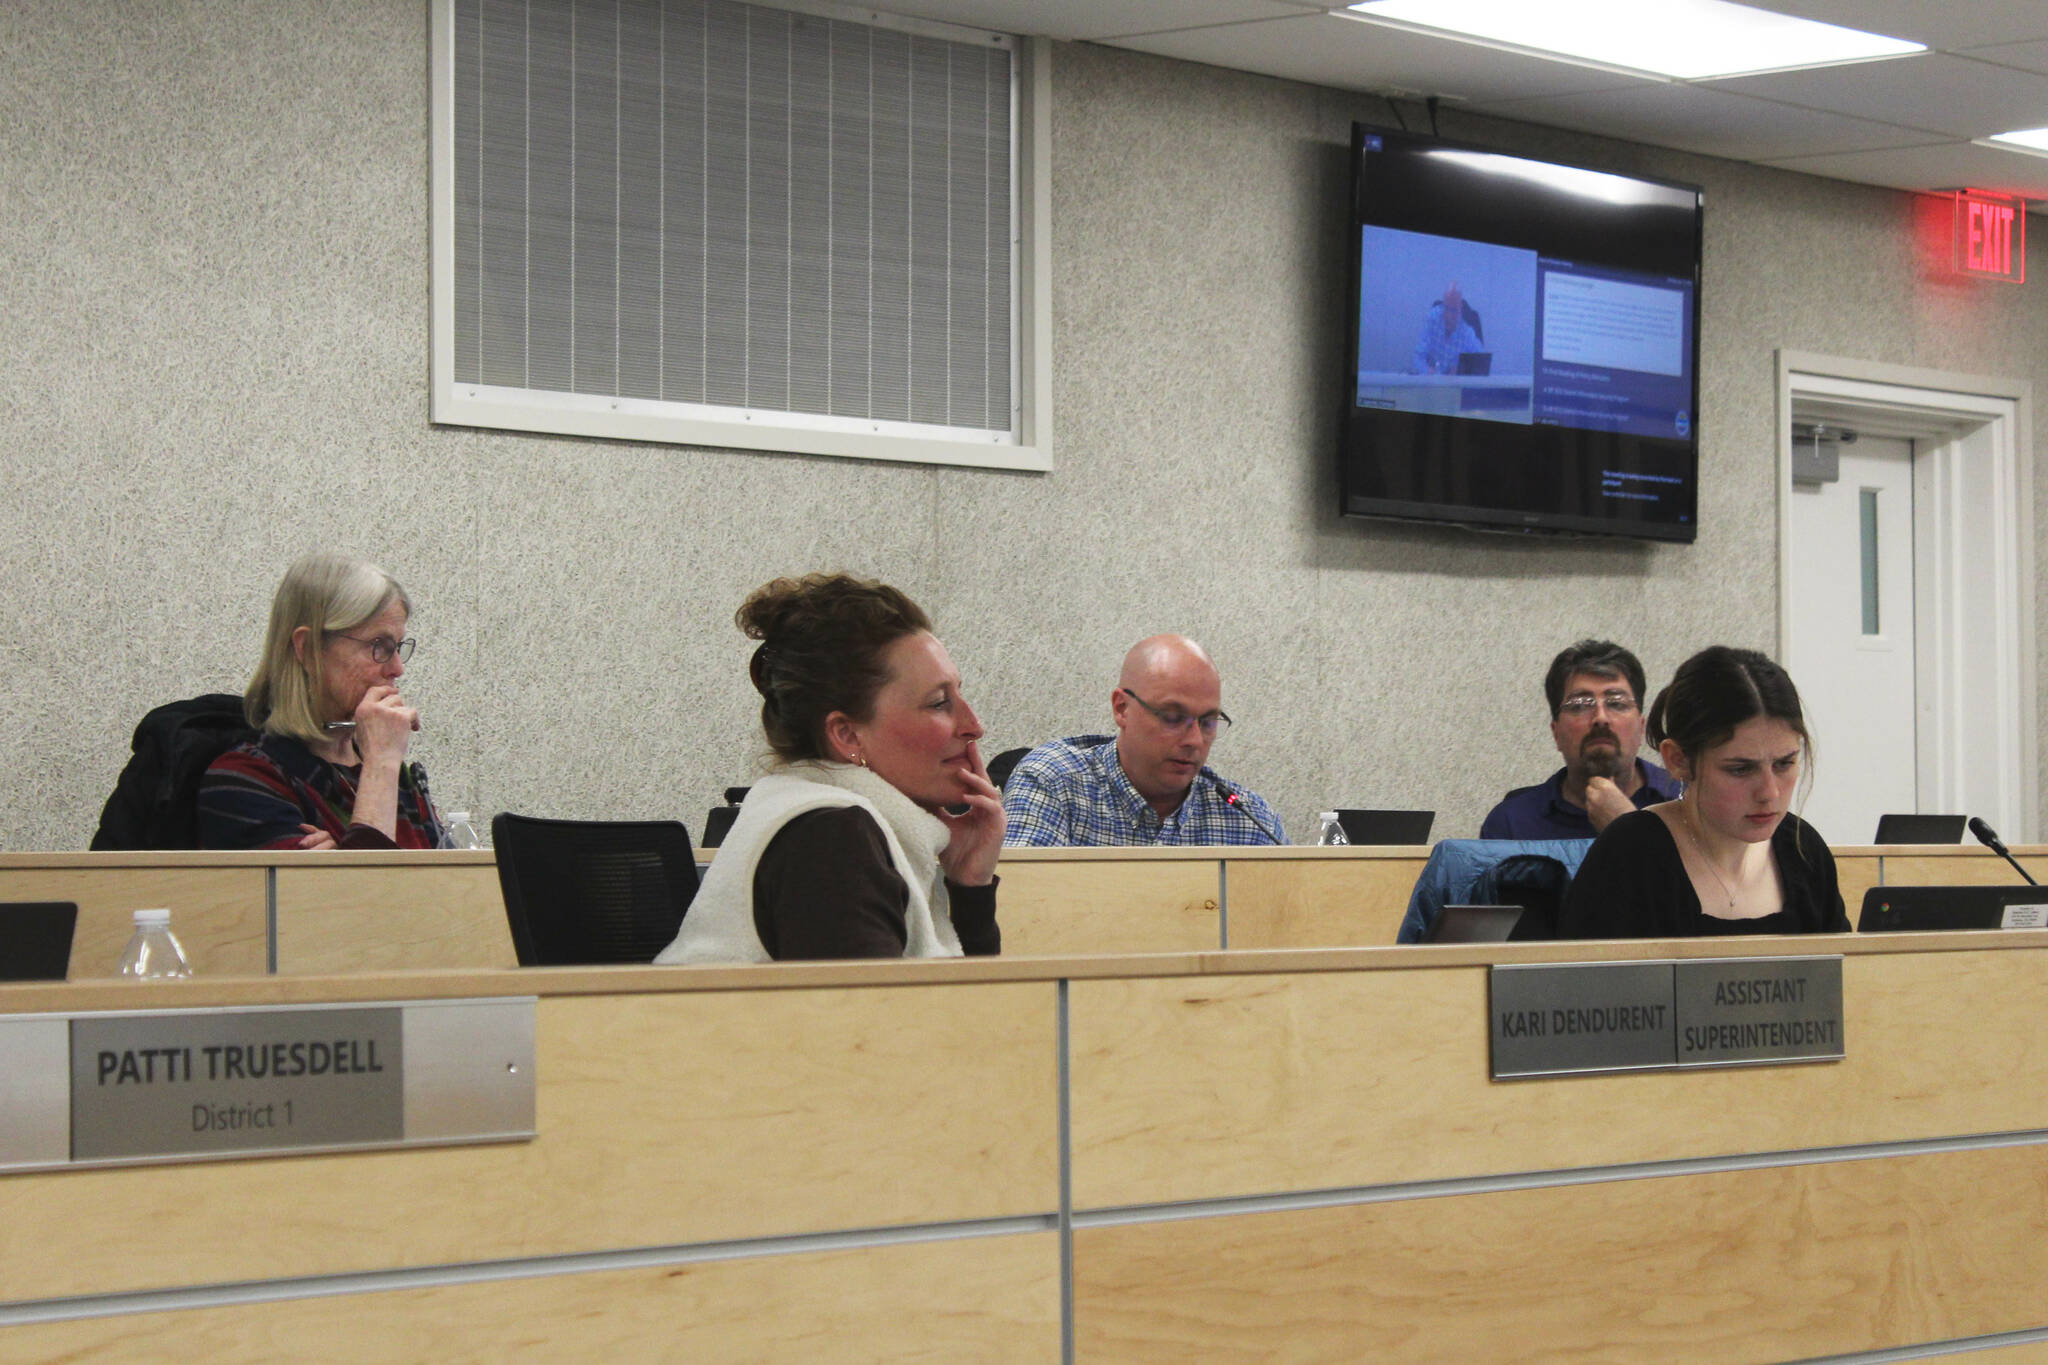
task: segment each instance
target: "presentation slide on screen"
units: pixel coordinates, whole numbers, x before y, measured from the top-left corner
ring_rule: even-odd
[[[1358,404],[1364,407],[1682,439],[1691,434],[1693,285],[1689,280],[1646,276],[1492,244],[1368,226],[1361,229]],[[1618,497],[1655,491],[1614,489]]]

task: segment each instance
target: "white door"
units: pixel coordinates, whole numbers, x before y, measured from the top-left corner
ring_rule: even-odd
[[[1803,814],[1831,844],[1872,843],[1881,814],[1918,810],[1915,678],[1913,448],[1909,440],[1867,436],[1839,447],[1839,479],[1816,487],[1795,484],[1791,497],[1791,542],[1799,570],[1793,577],[1787,667],[1801,695],[1817,757]]]

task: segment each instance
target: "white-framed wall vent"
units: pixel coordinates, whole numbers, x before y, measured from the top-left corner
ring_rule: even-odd
[[[432,418],[445,424],[1036,471],[1051,467],[1044,183],[1046,43],[823,4],[692,0],[432,0]]]

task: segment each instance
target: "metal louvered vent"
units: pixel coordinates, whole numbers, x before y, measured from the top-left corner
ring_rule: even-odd
[[[999,443],[1014,441],[1013,50],[1007,38],[973,42],[727,0],[452,0],[451,379],[466,395],[696,421],[793,420],[796,425]],[[623,433],[664,439],[649,427]]]

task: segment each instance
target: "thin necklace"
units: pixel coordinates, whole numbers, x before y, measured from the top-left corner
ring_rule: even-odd
[[[1695,833],[1693,826],[1696,819],[1696,811],[1691,802],[1682,800],[1681,804],[1685,807],[1688,817],[1685,827],[1687,837],[1701,861],[1706,866],[1726,897],[1727,907],[1732,910],[1736,905],[1736,898],[1726,882],[1706,854],[1702,845]]]

